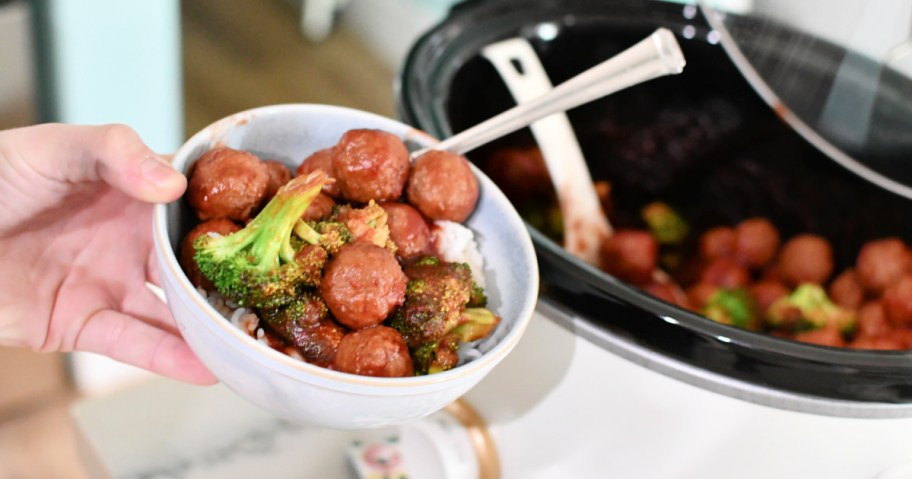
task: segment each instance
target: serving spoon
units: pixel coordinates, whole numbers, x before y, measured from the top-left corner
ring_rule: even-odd
[[[527,126],[549,115],[565,111],[631,86],[656,78],[681,73],[686,62],[673,33],[666,28],[660,28],[648,37],[624,51],[569,79],[545,93],[526,101],[518,100],[518,105],[440,142],[431,148],[422,149],[411,153],[413,159],[432,149],[464,154],[477,147]],[[586,166],[581,155],[571,155],[572,165],[561,165],[555,155],[544,155],[566,219],[572,218],[569,229],[565,229],[565,245],[570,252],[591,264],[597,264],[598,245],[612,232],[607,219],[601,210]]]

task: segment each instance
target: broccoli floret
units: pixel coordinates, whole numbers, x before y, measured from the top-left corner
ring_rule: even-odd
[[[653,202],[642,208],[641,213],[643,219],[647,224],[650,231],[659,243],[669,245],[679,244],[685,239],[689,232],[689,225],[677,212],[664,202]]]
[[[453,368],[458,361],[458,348],[461,343],[476,340],[488,335],[499,322],[499,318],[488,310],[480,306],[486,302],[483,290],[477,286],[473,280],[469,266],[463,263],[449,263],[434,257],[423,257],[404,269],[409,281],[407,286],[405,303],[395,311],[388,323],[402,334],[411,351],[416,374],[427,374]]]
[[[472,297],[474,283],[467,265],[453,263],[427,258],[423,258],[403,270],[409,279],[406,290],[406,298],[404,304],[395,311],[389,324],[401,333],[409,346],[414,348],[438,340],[457,325],[461,314]]]
[[[296,223],[329,178],[320,169],[308,175],[295,178],[281,187],[276,194],[255,218],[245,228],[226,236],[203,235],[195,241],[196,252],[194,257],[205,277],[212,281],[219,292],[241,306],[260,308],[275,307],[289,302],[296,297],[301,286],[307,284],[308,272],[295,259],[296,251],[292,239],[292,232]]]
[[[767,313],[767,322],[771,325],[778,328],[796,330],[810,330],[817,329],[827,326],[834,326],[843,333],[849,333],[854,329],[856,322],[856,316],[854,311],[840,307],[831,301],[823,287],[816,284],[806,283],[800,285],[788,296],[779,299],[770,306]]]
[[[702,310],[704,316],[717,322],[747,329],[757,329],[757,318],[756,303],[745,289],[736,288],[734,289],[718,289],[708,300]]]
[[[318,245],[325,249],[329,254],[335,254],[344,245],[352,242],[353,238],[348,228],[343,223],[336,221],[328,221],[306,222],[300,219],[295,225],[294,230],[295,234],[305,242],[312,245]]]
[[[484,308],[466,308],[455,326],[438,340],[429,342],[412,349],[413,362],[416,374],[431,374],[447,370],[456,366],[458,362],[458,350],[461,344],[481,339],[489,335],[500,322],[500,318],[490,311]]]

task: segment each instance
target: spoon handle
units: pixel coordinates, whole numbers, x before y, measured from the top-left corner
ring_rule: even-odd
[[[553,113],[567,110],[639,83],[662,76],[680,73],[685,65],[684,57],[672,32],[664,28],[660,28],[647,38],[617,55],[562,83],[547,93],[531,101],[519,105],[449,138],[436,145],[434,149],[445,150],[463,154],[479,146],[517,130]]]

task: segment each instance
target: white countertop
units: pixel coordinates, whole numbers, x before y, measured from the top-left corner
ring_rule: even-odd
[[[464,398],[483,415],[496,445],[504,478],[607,477],[634,478],[871,478],[892,479],[912,476],[912,448],[908,448],[912,419],[841,419],[773,409],[712,393],[653,372],[608,353],[537,313],[523,340],[509,357]],[[390,429],[370,432],[334,431],[289,424],[247,403],[222,386],[202,388],[156,379],[104,397],[84,401],[74,406],[73,415],[83,435],[88,467],[100,477],[158,478],[261,477],[356,477],[346,464],[345,452],[351,441],[389,433]]]

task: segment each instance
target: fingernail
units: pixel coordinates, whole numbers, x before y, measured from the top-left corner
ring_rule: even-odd
[[[155,156],[151,156],[144,159],[140,166],[140,174],[147,180],[159,186],[164,186],[172,182],[175,176],[180,174],[168,164],[161,159]]]

